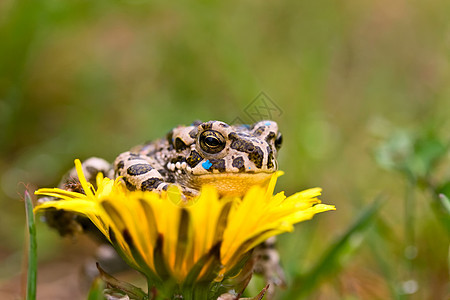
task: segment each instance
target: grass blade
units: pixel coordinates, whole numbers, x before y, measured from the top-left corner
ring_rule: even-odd
[[[295,278],[290,285],[291,287],[288,292],[284,295],[283,299],[299,299],[313,291],[323,278],[336,272],[341,268],[341,263],[345,257],[358,248],[359,244],[355,246],[352,242],[356,239],[360,239],[360,234],[363,234],[369,225],[373,223],[375,217],[381,205],[384,202],[379,196],[374,202],[367,207],[359,214],[351,225],[347,229],[343,235],[327,249],[322,257],[319,261],[310,271]]]
[[[450,200],[443,194],[439,194],[439,198],[442,206],[445,210],[447,213],[448,214],[450,215]]]
[[[432,207],[435,214],[437,218],[441,223],[447,232],[450,234],[450,199],[445,195],[441,193],[442,194],[435,194],[437,197],[437,201],[432,202]]]
[[[397,265],[393,265],[391,261],[396,261],[396,258],[390,257],[391,253],[387,250],[389,246],[388,244],[389,237],[387,232],[392,232],[395,230],[391,227],[380,217],[376,223],[376,228],[374,233],[367,239],[371,251],[379,269],[381,273],[386,281],[387,286],[391,295],[391,299],[395,300],[399,300],[406,299],[398,283],[398,279],[396,277],[396,271]]]
[[[28,244],[28,264],[27,285],[27,289],[26,300],[36,300],[36,290],[37,268],[37,254],[36,231],[35,220],[33,212],[33,208],[31,198],[28,192],[29,191],[25,191],[25,203],[27,223],[29,237]]]

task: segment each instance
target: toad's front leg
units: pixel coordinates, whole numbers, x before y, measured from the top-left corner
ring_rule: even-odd
[[[167,190],[169,184],[165,180],[161,173],[158,170],[159,163],[147,156],[138,153],[128,152],[124,152],[117,157],[114,163],[114,168],[116,176],[122,176],[126,185],[129,190],[158,191]]]
[[[275,286],[286,287],[286,281],[284,272],[280,264],[280,257],[278,252],[275,247],[276,239],[275,237],[271,237],[261,244],[254,249],[253,256],[255,260],[254,273],[260,274],[264,276],[266,282],[269,286],[266,296],[267,299],[272,299],[275,291]]]

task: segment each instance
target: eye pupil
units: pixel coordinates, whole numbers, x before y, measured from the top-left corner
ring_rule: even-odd
[[[216,137],[212,136],[207,136],[205,139],[205,143],[209,146],[211,147],[215,147],[219,146],[220,142]]]

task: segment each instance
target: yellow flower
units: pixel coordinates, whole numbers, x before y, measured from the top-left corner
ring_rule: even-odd
[[[277,178],[282,172],[275,173],[266,187],[254,186],[242,197],[219,197],[217,190],[210,186],[203,186],[200,195],[188,204],[176,205],[172,199],[180,196],[178,189],[171,189],[166,193],[159,194],[154,192],[128,191],[121,183],[120,179],[112,180],[99,175],[97,179],[97,189],[87,182],[83,174],[80,161],[76,159],[75,163],[79,178],[85,194],[57,189],[39,189],[35,194],[57,197],[61,200],[44,202],[35,208],[35,212],[51,208],[61,209],[74,212],[88,217],[111,243],[128,264],[147,276],[149,283],[168,293],[191,293],[195,285],[211,286],[238,274],[252,249],[270,237],[285,232],[293,230],[293,224],[310,219],[317,213],[335,209],[334,206],[321,204],[317,197],[322,192],[320,188],[309,189],[286,198],[283,192],[273,195]]]

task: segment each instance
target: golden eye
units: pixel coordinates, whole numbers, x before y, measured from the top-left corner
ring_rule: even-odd
[[[225,147],[226,142],[223,136],[217,131],[212,130],[208,130],[203,132],[202,132],[199,138],[199,140],[200,146],[202,150],[208,153],[213,154],[217,153],[223,150]]]

